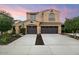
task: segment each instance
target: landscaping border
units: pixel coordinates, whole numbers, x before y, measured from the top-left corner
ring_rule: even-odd
[[[37,34],[35,45],[44,45],[44,44],[41,34]]]

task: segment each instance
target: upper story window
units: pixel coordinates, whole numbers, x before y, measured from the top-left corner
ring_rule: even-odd
[[[54,13],[50,13],[49,16],[49,20],[51,21],[55,21],[55,14]]]
[[[35,20],[36,18],[36,14],[31,14],[30,16],[31,20]]]

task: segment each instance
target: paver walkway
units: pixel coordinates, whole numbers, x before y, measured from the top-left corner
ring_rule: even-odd
[[[0,44],[0,54],[3,55],[1,54],[8,55],[23,55],[21,54],[26,55],[41,55],[39,54],[44,55],[60,55],[64,54],[67,55],[71,55],[75,54],[78,55],[79,53],[79,40],[78,40],[71,38],[68,37],[63,35],[55,34],[42,34],[43,40],[45,44],[45,45],[40,46],[42,45],[36,45],[35,47],[36,35],[34,34],[28,34],[26,35],[11,43],[12,44],[1,46]]]

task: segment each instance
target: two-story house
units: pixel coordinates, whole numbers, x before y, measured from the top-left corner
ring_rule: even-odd
[[[27,19],[24,23],[24,27],[26,30],[26,34],[40,34],[38,33],[47,34],[60,33],[61,33],[61,25],[60,18],[59,14],[60,16],[60,12],[56,10],[52,9],[47,9],[49,10],[45,10],[40,12],[27,12]]]

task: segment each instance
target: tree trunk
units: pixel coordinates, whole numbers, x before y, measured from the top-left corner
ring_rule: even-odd
[[[3,32],[1,30],[1,35],[3,35]]]

